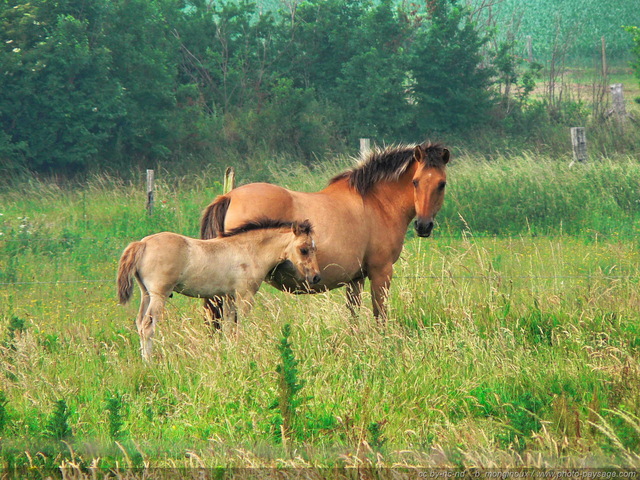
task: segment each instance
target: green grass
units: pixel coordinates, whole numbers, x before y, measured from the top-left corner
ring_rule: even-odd
[[[567,161],[522,155],[481,162],[462,155],[451,165],[447,197],[433,239],[417,239],[410,233],[390,291],[390,321],[382,328],[372,317],[368,293],[359,318],[348,317],[342,290],[314,296],[289,296],[263,286],[254,311],[240,322],[239,330],[212,336],[201,319],[200,302],[177,295],[168,303],[166,319],[158,326],[153,363],[147,365],[140,360],[134,318],[138,305],[116,306],[115,273],[118,257],[128,242],[164,228],[195,236],[201,209],[221,190],[218,184],[197,176],[172,179],[160,176],[155,217],[146,217],[143,189],[108,177],[96,177],[81,188],[67,189],[35,183],[0,192],[0,467],[35,466],[35,470],[58,466],[251,467],[390,467],[640,467],[639,269],[640,163],[628,156],[569,167]],[[341,160],[313,172],[303,167],[272,171],[273,181],[293,188],[315,190],[348,162]],[[287,395],[296,408],[287,411],[291,431],[282,437],[283,410],[277,406]],[[283,394],[282,374],[288,369],[294,389]]]

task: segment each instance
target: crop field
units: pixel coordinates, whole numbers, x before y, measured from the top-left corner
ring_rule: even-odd
[[[344,289],[313,296],[291,296],[263,285],[251,315],[215,334],[203,322],[200,301],[174,295],[157,330],[153,361],[142,362],[134,323],[139,293],[128,306],[116,305],[115,274],[119,255],[129,242],[163,229],[197,236],[200,211],[222,190],[219,183],[201,174],[176,178],[159,170],[154,216],[145,215],[143,179],[126,182],[105,176],[94,177],[81,187],[63,187],[34,180],[0,191],[0,472],[25,471],[35,476],[62,466],[72,478],[92,478],[91,467],[120,476],[136,468],[330,468],[306,472],[311,477],[353,468],[393,469],[410,473],[420,468],[640,468],[640,161],[626,155],[569,167],[569,159],[538,158],[527,154],[479,161],[461,153],[450,165],[447,197],[432,238],[421,240],[408,231],[404,252],[396,265],[390,293],[390,317],[384,326],[373,319],[369,295],[359,316],[352,319],[344,305]],[[343,170],[351,160],[340,159],[312,171],[305,167],[273,168],[272,182],[309,192],[322,187],[331,174]]]

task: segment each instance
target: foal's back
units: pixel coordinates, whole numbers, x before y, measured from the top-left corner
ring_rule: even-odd
[[[163,232],[143,238],[142,242],[146,244],[145,254],[141,260],[139,267],[139,275],[149,291],[167,295],[174,290],[187,296],[200,297],[208,297],[225,293],[237,288],[238,276],[235,266],[242,264],[243,248],[238,240],[230,241],[224,238],[205,240],[196,239],[169,232]]]

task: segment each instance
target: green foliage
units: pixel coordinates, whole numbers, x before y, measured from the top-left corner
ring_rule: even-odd
[[[9,423],[9,414],[7,409],[8,401],[5,394],[4,390],[0,390],[0,436],[2,434]]]
[[[24,319],[14,315],[11,318],[7,330],[6,339],[2,343],[3,346],[12,350],[16,349],[15,345],[15,341],[16,337],[20,335],[26,331],[27,327],[26,322]]]
[[[72,438],[72,431],[69,422],[72,413],[67,405],[66,400],[62,399],[56,402],[54,411],[50,417],[45,428],[45,435],[50,438],[57,440],[68,440]]]
[[[505,0],[487,9],[486,14],[492,16],[494,22],[503,28],[500,36],[506,36],[508,28],[512,31],[520,46],[520,53],[525,54],[525,36],[532,36],[534,56],[537,61],[549,58],[558,41],[556,27],[563,32],[561,41],[567,42],[568,54],[573,58],[589,59],[599,52],[601,37],[605,37],[609,59],[624,59],[628,52],[629,42],[621,28],[622,22],[640,25],[640,13],[634,0],[584,0],[578,5],[572,0],[540,0],[524,3],[517,0]],[[479,6],[483,3],[479,0],[473,0],[473,6]]]
[[[640,174],[640,164],[631,158],[618,161],[606,160],[595,160],[586,164],[570,166],[568,162],[545,158],[535,154],[528,154],[508,161],[477,161],[468,157],[451,172],[451,188],[438,218],[442,229],[451,232],[459,232],[466,229],[475,234],[503,235],[508,234],[529,234],[568,233],[574,235],[634,235],[640,220],[640,204],[637,200],[640,190],[637,179]],[[612,218],[625,220],[612,222]]]
[[[640,80],[640,27],[636,26],[628,26],[624,28],[632,37],[633,45],[631,51],[634,57],[633,61],[631,62],[631,66],[634,71],[636,77]],[[636,102],[640,103],[640,98],[636,98]]]
[[[278,408],[280,412],[282,423],[282,429],[286,437],[290,437],[298,427],[297,408],[301,405],[304,400],[298,394],[305,384],[304,380],[298,378],[298,371],[297,366],[299,362],[295,357],[290,340],[291,332],[291,328],[290,324],[285,324],[282,329],[282,337],[278,345],[278,350],[280,353],[280,364],[277,365],[276,370],[278,377],[278,398],[271,407]]]
[[[122,396],[116,393],[106,399],[106,409],[108,413],[109,435],[114,440],[120,440],[125,436],[125,432],[121,429],[124,425],[124,418],[123,418],[125,406]]]
[[[493,69],[482,66],[481,48],[488,42],[488,37],[481,35],[469,18],[466,8],[458,4],[457,0],[437,0],[429,4],[429,28],[419,31],[416,43],[415,56],[412,62],[412,74],[415,83],[414,94],[417,100],[417,125],[420,131],[446,131],[467,129],[483,120],[492,104],[491,94],[488,88],[492,84]]]
[[[292,12],[264,10],[251,1],[189,2],[188,7],[172,0],[107,0],[86,8],[74,1],[21,3],[5,0],[0,3],[0,24],[3,34],[0,61],[3,65],[0,87],[11,94],[0,98],[0,157],[13,172],[25,167],[33,170],[71,173],[97,167],[119,167],[140,162],[172,161],[177,153],[217,157],[239,152],[240,162],[247,150],[296,154],[310,163],[321,152],[341,149],[345,142],[363,136],[392,141],[424,136],[427,131],[454,129],[476,124],[490,99],[487,91],[491,69],[481,69],[479,50],[486,42],[465,10],[453,2],[442,0],[431,17],[389,1],[314,0],[298,4]]]
[[[387,441],[383,434],[384,426],[386,422],[382,421],[383,422],[371,422],[367,428],[369,435],[369,445],[375,449],[381,449]]]
[[[411,53],[412,46],[410,42],[411,26],[409,19],[395,4],[392,0],[384,0],[363,13],[358,23],[360,27],[351,38],[354,50],[350,58],[343,62],[336,82],[333,100],[342,107],[343,115],[340,121],[340,129],[352,137],[403,138],[407,136],[407,129],[411,124],[413,116],[407,97],[407,91],[410,85]],[[354,31],[353,22],[348,28]]]

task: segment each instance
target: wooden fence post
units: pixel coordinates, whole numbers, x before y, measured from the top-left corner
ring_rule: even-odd
[[[370,151],[370,139],[368,138],[360,138],[360,156],[364,158],[364,155]]]
[[[571,127],[571,139],[572,143],[573,153],[574,162],[583,162],[587,161],[587,148],[585,128],[583,127]]]
[[[233,189],[235,188],[235,172],[233,167],[227,167],[225,171],[224,177],[223,188],[223,194],[229,193]]]
[[[618,83],[610,85],[610,89],[612,94],[612,103],[613,107],[612,112],[618,120],[626,120],[627,115],[624,98],[623,89],[623,83]]]
[[[147,196],[146,207],[148,215],[152,215],[154,206],[154,170],[150,169],[146,169],[146,180],[147,180],[146,184]]]

